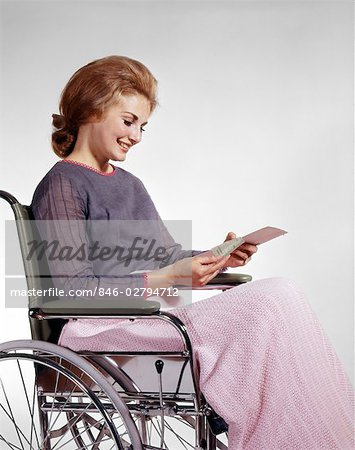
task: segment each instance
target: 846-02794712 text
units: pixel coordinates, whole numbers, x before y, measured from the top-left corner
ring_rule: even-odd
[[[153,289],[144,287],[140,288],[127,288],[123,289],[115,288],[95,288],[94,290],[90,289],[73,289],[66,291],[54,287],[48,289],[40,290],[32,289],[28,290],[24,289],[11,289],[10,295],[16,297],[33,297],[38,296],[61,297],[116,297],[121,296],[134,297],[157,296],[166,296],[170,297],[179,295],[178,289],[174,287]]]

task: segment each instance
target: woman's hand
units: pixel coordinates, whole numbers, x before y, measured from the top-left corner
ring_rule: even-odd
[[[174,274],[175,285],[194,286],[200,287],[205,285],[219,273],[221,268],[225,267],[226,262],[229,258],[229,255],[224,257],[216,257],[209,251],[205,252],[190,258],[186,258],[178,261],[172,265]]]
[[[230,254],[228,259],[223,267],[238,267],[246,265],[250,260],[252,256],[257,250],[257,246],[248,243],[244,243],[241,245]],[[224,242],[235,238],[236,234],[232,232],[229,232]]]
[[[220,257],[214,256],[211,252],[207,251],[193,257],[185,258],[161,269],[154,271],[148,273],[148,287],[155,289],[156,288],[176,285],[187,286],[195,286],[200,287],[206,284],[219,273],[220,269],[224,267],[230,256]]]

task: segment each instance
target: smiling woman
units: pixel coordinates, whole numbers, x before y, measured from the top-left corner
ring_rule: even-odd
[[[110,288],[126,291],[134,287],[145,293],[178,285],[204,286],[224,268],[244,266],[256,251],[256,246],[246,242],[226,257],[216,257],[211,252],[185,251],[173,239],[165,227],[148,193],[140,180],[120,167],[111,165],[109,161],[123,162],[132,146],[141,141],[143,129],[156,105],[156,80],[143,64],[125,57],[111,56],[93,62],[78,70],[69,81],[63,92],[60,104],[60,115],[54,115],[53,149],[62,160],[57,162],[40,183],[35,191],[31,207],[42,232],[51,239],[57,240],[67,248],[88,248],[97,241],[110,251],[120,245],[127,249],[139,236],[152,252],[154,248],[163,248],[167,257],[151,259],[129,255],[128,260],[106,259],[106,253],[100,258],[77,258],[61,261],[47,260],[55,283],[66,292],[78,289],[95,292],[99,287],[109,296]],[[275,449],[343,450],[352,448],[352,387],[339,361],[300,289],[290,280],[274,278],[255,281],[194,304],[174,309],[170,312],[184,322],[191,338],[193,351],[199,366],[200,387],[210,405],[229,424],[228,443],[230,449],[256,450]],[[178,344],[167,323],[153,324],[149,319],[125,323],[104,319],[98,323],[93,320],[69,321],[62,330],[59,344],[77,350],[106,351],[174,351]],[[225,241],[236,238],[231,231]],[[138,255],[139,249],[135,245],[132,253]]]

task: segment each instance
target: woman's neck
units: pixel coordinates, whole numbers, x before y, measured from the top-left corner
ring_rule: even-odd
[[[74,161],[80,163],[84,164],[97,170],[104,173],[109,173],[113,172],[113,168],[110,164],[108,159],[98,159],[90,152],[83,149],[78,149],[74,148],[74,150],[70,153],[66,159]]]

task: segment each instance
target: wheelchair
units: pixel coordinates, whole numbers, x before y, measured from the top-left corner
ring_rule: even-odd
[[[72,303],[39,295],[29,296],[29,318],[32,340],[17,340],[0,344],[0,448],[16,450],[105,449],[164,450],[195,449],[202,450],[227,449],[228,426],[206,401],[198,386],[198,370],[188,332],[184,324],[170,312],[160,310],[160,303],[156,301],[127,298],[114,303],[103,300],[99,308],[88,299],[80,300],[74,310]],[[86,319],[98,319],[111,318],[135,321],[143,318],[156,321],[163,320],[176,329],[181,339],[183,350],[166,352],[90,352],[86,351],[76,352],[57,344],[61,330],[67,320]],[[40,293],[54,286],[51,277],[39,277],[35,259],[25,259],[27,243],[33,240],[37,232],[29,207],[21,204],[8,192],[0,191],[0,197],[10,204],[16,220],[16,226],[28,289]],[[251,275],[222,273],[210,282],[209,288],[225,290],[251,280]]]

